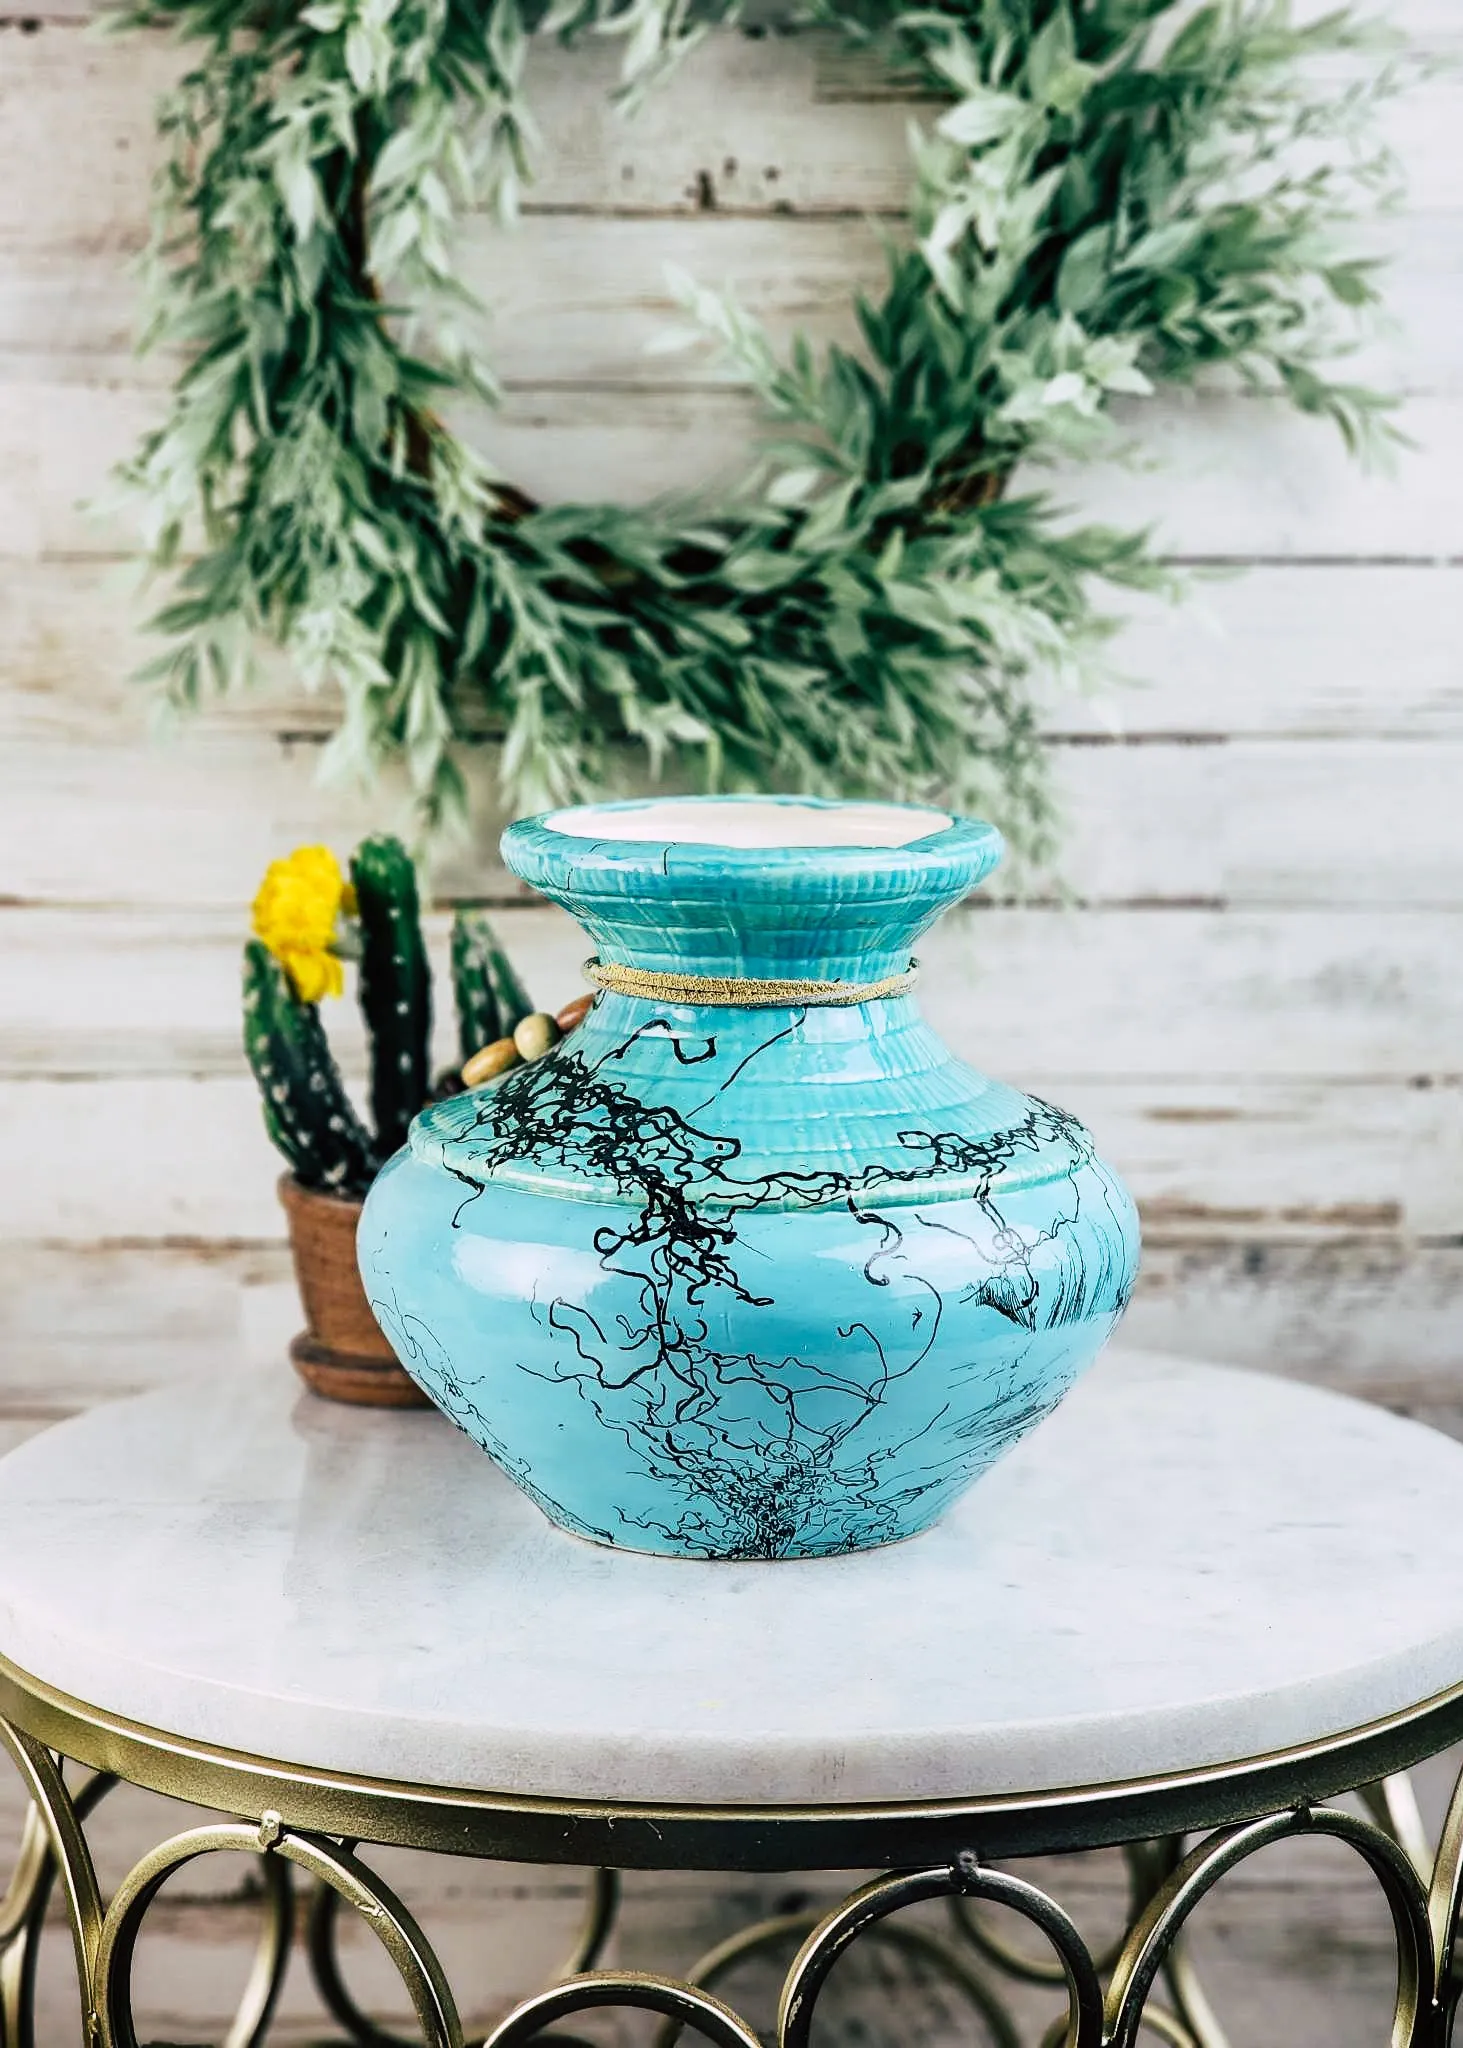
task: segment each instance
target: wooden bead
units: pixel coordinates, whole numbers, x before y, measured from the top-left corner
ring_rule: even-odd
[[[464,1087],[471,1088],[479,1086],[520,1063],[521,1056],[513,1038],[504,1038],[493,1042],[473,1055],[462,1067],[461,1074]]]
[[[555,1019],[547,1013],[535,1012],[524,1018],[515,1028],[512,1041],[521,1059],[528,1061],[538,1058],[557,1042],[561,1034]]]
[[[587,1014],[594,1001],[594,994],[586,993],[567,1004],[556,1014],[555,1021],[561,1033],[567,1034],[579,1025]]]

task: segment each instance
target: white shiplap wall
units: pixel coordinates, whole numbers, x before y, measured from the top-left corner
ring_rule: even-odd
[[[930,945],[929,1008],[965,1053],[1085,1114],[1142,1199],[1150,1252],[1134,1329],[1151,1340],[1302,1370],[1440,1413],[1454,1405],[1463,1256],[1463,692],[1458,651],[1463,620],[1463,86],[1456,71],[1424,84],[1391,118],[1412,184],[1408,211],[1382,224],[1399,327],[1373,348],[1366,367],[1405,388],[1415,451],[1382,480],[1351,468],[1326,430],[1258,401],[1214,395],[1135,408],[1145,462],[1084,469],[1054,480],[1072,502],[1117,520],[1154,521],[1175,555],[1247,573],[1207,582],[1182,613],[1143,608],[1118,650],[1136,685],[1102,708],[1055,703],[1050,726],[1071,823],[1066,867],[1075,905],[968,908]],[[383,809],[312,780],[328,709],[278,693],[156,745],[129,682],[139,607],[115,569],[125,537],[82,506],[157,408],[165,367],[131,360],[128,261],[143,237],[152,99],[178,61],[160,41],[100,41],[65,5],[0,29],[0,1409],[38,1418],[244,1348],[273,1357],[293,1317],[265,1142],[238,1052],[234,970],[243,911],[265,860],[306,835],[346,842]],[[662,274],[668,260],[735,289],[780,330],[847,331],[850,288],[878,265],[873,216],[899,206],[910,108],[816,37],[718,37],[630,124],[608,110],[613,51],[543,58],[535,85],[546,140],[528,233],[514,240],[473,222],[465,265],[493,298],[507,406],[475,429],[532,489],[632,495],[713,473],[743,445],[746,402],[706,358],[646,355],[645,342],[672,313]],[[443,866],[439,891],[489,900],[545,996],[573,991],[580,943],[558,915],[529,906],[497,865],[486,820],[479,844]],[[1396,17],[1433,48],[1458,51],[1463,31],[1451,0],[1395,0]]]
[[[1136,410],[1148,467],[1105,466],[1056,479],[1069,500],[1112,520],[1154,521],[1175,554],[1247,573],[1211,582],[1183,613],[1141,608],[1118,651],[1137,684],[1105,709],[1055,704],[1050,725],[1069,813],[1070,906],[969,907],[927,946],[929,1011],[965,1054],[1083,1113],[1143,1201],[1149,1253],[1133,1334],[1158,1344],[1300,1371],[1463,1427],[1463,238],[1463,73],[1421,87],[1392,123],[1412,180],[1409,211],[1381,225],[1400,325],[1366,364],[1407,391],[1415,451],[1384,481],[1350,469],[1326,432],[1254,401],[1209,397]],[[347,843],[383,810],[312,781],[326,715],[282,691],[156,746],[126,676],[138,657],[137,606],[115,574],[124,537],[80,508],[158,408],[162,370],[130,360],[128,260],[142,241],[152,99],[178,61],[158,42],[103,43],[59,0],[40,15],[0,20],[0,1448],[52,1416],[239,1355],[277,1372],[296,1317],[272,1193],[274,1168],[238,1049],[236,956],[246,907],[265,860],[307,836]],[[646,356],[645,341],[673,314],[661,273],[669,260],[736,291],[780,331],[847,332],[850,287],[877,271],[875,216],[900,204],[908,108],[816,39],[719,37],[628,127],[607,110],[611,52],[542,61],[535,91],[547,140],[529,232],[515,243],[471,224],[465,267],[494,300],[507,406],[482,432],[511,471],[542,493],[641,495],[734,461],[748,426],[743,400],[703,358]],[[217,2004],[250,1939],[238,1913],[186,1900],[164,1910],[148,2007],[169,2037]],[[1218,1924],[1217,1978],[1241,2008],[1306,2012],[1319,1968],[1306,1938],[1278,1950],[1273,1880],[1263,1875]],[[442,868],[440,894],[488,901],[544,998],[574,992],[582,944],[558,914],[531,906],[496,864],[486,819],[478,847]],[[1330,1980],[1329,2039],[1375,2039],[1389,1963],[1363,1893],[1330,1891],[1313,1934]],[[625,1961],[682,1960],[768,1899],[683,1887],[648,1892]],[[501,1879],[458,1871],[424,1879],[434,1930],[458,1928],[470,1979],[490,1980],[479,1929],[503,1905]],[[1392,13],[1434,48],[1463,50],[1458,0],[1392,0]],[[110,1826],[133,1854],[162,1829],[126,1808]],[[314,2038],[319,2023],[291,2004],[288,2038]]]

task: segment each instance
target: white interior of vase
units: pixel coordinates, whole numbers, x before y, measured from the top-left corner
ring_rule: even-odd
[[[551,813],[542,821],[547,828],[568,836],[599,840],[646,841],[756,849],[782,849],[806,847],[901,847],[947,829],[953,822],[949,813],[889,804],[851,802],[825,806],[793,800],[717,800],[667,798],[628,808],[601,805],[576,807]]]

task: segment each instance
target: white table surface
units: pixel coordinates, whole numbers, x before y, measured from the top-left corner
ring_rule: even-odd
[[[610,1552],[556,1532],[481,1452],[436,1414],[344,1410],[300,1392],[286,1370],[208,1379],[92,1411],[41,1435],[0,1461],[0,1654],[54,1687],[150,1726],[283,1761],[426,1784],[573,1798],[696,1803],[915,1800],[1092,1785],[1240,1759],[1326,1736],[1408,1707],[1463,1679],[1463,1582],[1455,1541],[1463,1499],[1463,1446],[1369,1407],[1282,1380],[1150,1355],[1114,1353],[931,1533],[876,1553],[794,1563],[710,1564]]]

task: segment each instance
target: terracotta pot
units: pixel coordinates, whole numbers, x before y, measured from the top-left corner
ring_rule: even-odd
[[[351,1404],[390,1407],[426,1407],[430,1400],[404,1371],[371,1312],[357,1271],[355,1241],[362,1202],[305,1188],[288,1174],[278,1184],[279,1197],[286,1213],[290,1242],[307,1328],[291,1342],[290,1357],[301,1378],[317,1395]]]

